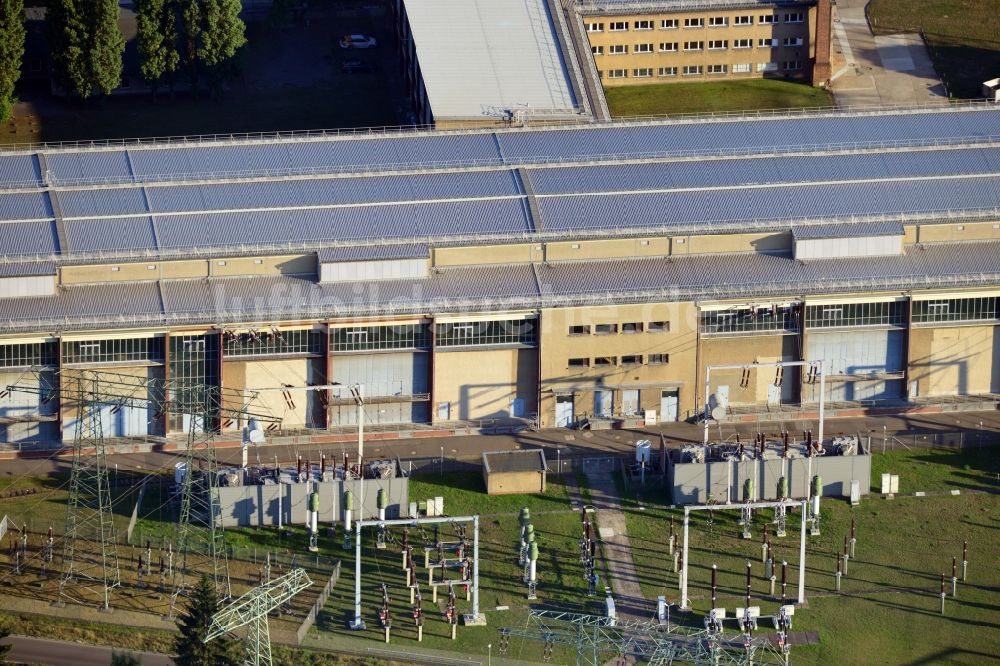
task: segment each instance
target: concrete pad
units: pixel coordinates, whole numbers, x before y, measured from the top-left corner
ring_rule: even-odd
[[[608,527],[598,527],[598,533],[600,538],[605,541],[614,537],[615,533],[613,529]]]
[[[910,46],[907,39],[902,36],[875,36],[874,41],[884,68],[899,72],[908,72],[917,69],[910,51]]]

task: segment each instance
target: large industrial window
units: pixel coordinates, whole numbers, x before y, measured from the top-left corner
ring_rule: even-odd
[[[842,327],[865,326],[903,326],[905,322],[905,303],[901,301],[892,302],[836,304],[832,305],[811,305],[806,307],[806,327]]]
[[[436,324],[436,346],[472,346],[521,344],[528,345],[537,344],[536,321],[531,319],[513,319],[441,324]]]
[[[337,328],[331,329],[331,351],[340,352],[397,349],[425,349],[431,347],[431,337],[429,324],[409,324]]]
[[[129,363],[162,362],[164,358],[164,338],[160,337],[146,338],[115,339],[105,340],[71,341],[63,342],[63,362],[67,364],[100,363]]]
[[[324,331],[316,329],[301,329],[299,330],[271,330],[240,333],[224,333],[224,356],[232,356],[296,355],[295,354],[324,355]]]
[[[45,342],[39,343],[8,344],[0,345],[0,368],[10,368],[40,366],[56,366],[58,362],[57,355],[57,344],[54,340]]]
[[[700,313],[700,324],[701,332],[705,334],[772,332],[784,332],[793,333],[798,331],[798,319],[795,306],[784,305],[747,308],[738,308],[722,311],[711,311]]]
[[[219,383],[219,354],[218,335],[171,336],[169,344],[169,371],[172,382],[170,399],[188,405],[198,403],[210,404],[211,394],[202,387],[217,387]],[[185,415],[171,412],[169,425],[172,430],[185,430]],[[208,428],[214,428],[215,424],[209,423]]]
[[[984,297],[982,298],[943,299],[923,301],[914,301],[912,306],[914,323],[922,323],[960,321],[984,321],[1000,319],[1000,297]]]

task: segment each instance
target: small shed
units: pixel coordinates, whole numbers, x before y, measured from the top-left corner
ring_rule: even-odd
[[[544,492],[546,487],[546,462],[542,449],[491,452],[483,452],[482,461],[483,475],[488,495],[519,494]]]

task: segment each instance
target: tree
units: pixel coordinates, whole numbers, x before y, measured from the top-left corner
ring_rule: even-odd
[[[46,19],[48,26],[54,78],[68,93],[85,99],[98,92],[107,94],[120,85],[125,41],[117,25],[119,9],[117,0],[50,0],[47,9]]]
[[[219,602],[215,586],[208,576],[203,576],[192,589],[185,611],[177,620],[180,633],[175,642],[175,651],[177,655],[174,660],[176,666],[236,666],[243,662],[235,642],[225,636],[221,636],[208,643],[204,643],[214,614],[219,610]]]
[[[87,0],[91,13],[89,19],[91,34],[91,41],[89,55],[91,77],[94,85],[105,95],[110,94],[113,90],[121,85],[125,39],[118,27],[119,6],[117,0]]]
[[[142,661],[136,655],[129,653],[121,653],[113,651],[110,666],[142,666]]]
[[[193,84],[196,88],[203,72],[209,77],[213,85],[230,73],[232,61],[239,49],[246,43],[245,24],[239,16],[242,6],[241,0],[183,0],[182,19],[185,33],[186,57]]]
[[[165,77],[169,78],[172,89],[173,77],[180,63],[180,54],[178,50],[178,39],[176,5],[173,0],[138,0],[136,6],[137,14],[138,48],[141,60],[140,69],[143,77],[151,86],[155,99],[156,89]]]
[[[14,101],[14,93],[15,85],[20,76],[21,67],[24,50],[25,35],[24,18],[24,0],[0,0],[0,122],[5,121],[10,115]]]

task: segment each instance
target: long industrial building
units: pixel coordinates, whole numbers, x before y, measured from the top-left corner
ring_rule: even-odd
[[[688,418],[704,404],[707,365],[823,359],[829,400],[894,405],[1000,391],[1000,110],[989,105],[956,105],[943,108],[848,111],[557,127],[335,135],[48,146],[0,153],[0,385],[56,376],[58,368],[96,368],[128,375],[220,385],[229,391],[276,389],[260,394],[287,431],[352,426],[357,411],[346,386],[362,384],[371,423],[398,424],[534,418],[543,428],[654,412],[660,422]],[[819,387],[807,375],[714,371],[708,398],[730,406],[814,402]],[[71,439],[73,415],[50,396],[3,391],[0,403],[4,442],[22,443]],[[148,410],[106,408],[106,436],[167,436],[184,431],[187,421]]]

